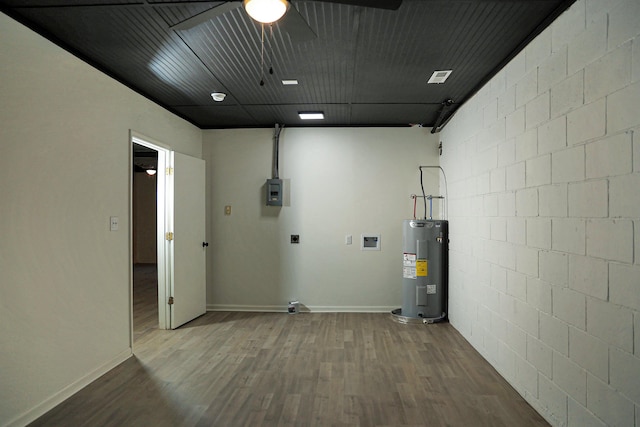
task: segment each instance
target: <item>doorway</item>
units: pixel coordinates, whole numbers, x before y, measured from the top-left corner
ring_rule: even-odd
[[[133,142],[132,147],[133,164],[132,169],[132,237],[133,305],[133,341],[136,342],[152,331],[158,329],[159,325],[158,308],[158,256],[156,235],[157,231],[157,193],[158,151],[150,147]]]
[[[205,160],[172,151],[133,133],[131,137],[132,162],[130,219],[131,229],[131,261],[132,269],[131,292],[131,342],[133,346],[136,338],[155,329],[175,329],[206,312],[206,254],[204,188],[205,178]],[[156,304],[150,304],[155,292]],[[154,317],[157,318],[156,328],[152,326]],[[155,238],[156,243],[154,252],[152,243]],[[135,299],[147,297],[145,301]]]
[[[131,225],[132,301],[131,313],[132,319],[132,343],[156,329],[168,329],[167,312],[168,276],[167,271],[168,265],[166,257],[167,249],[164,237],[167,217],[166,212],[166,190],[167,182],[165,173],[170,151],[145,137],[136,136],[132,132],[131,141],[132,162],[131,185],[131,208],[130,217]]]

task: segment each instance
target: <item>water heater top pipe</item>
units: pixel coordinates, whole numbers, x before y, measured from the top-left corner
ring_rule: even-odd
[[[416,219],[416,201],[418,198],[422,198],[428,200],[429,200],[429,219],[431,220],[433,219],[432,212],[432,200],[435,199],[445,199],[445,197],[443,196],[436,196],[432,195],[420,196],[413,194],[409,197],[414,200],[414,203],[413,218]]]
[[[447,182],[446,175],[443,168],[441,166],[423,165],[424,166],[419,166],[419,170],[421,175],[421,185],[422,183],[422,170],[423,168],[427,169],[428,168],[439,169],[442,173],[444,179],[445,189],[445,213],[443,216],[444,219],[448,219],[448,187]],[[425,214],[426,212],[426,201],[427,199],[423,189],[423,195],[425,198]]]

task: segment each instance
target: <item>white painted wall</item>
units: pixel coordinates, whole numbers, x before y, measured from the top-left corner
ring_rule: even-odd
[[[4,15],[0,15],[0,234],[0,425],[26,423],[130,355],[129,220],[130,129],[165,142],[175,150],[199,157],[201,153],[201,131],[80,61]],[[109,232],[109,216],[119,216],[120,231]]]
[[[208,309],[286,310],[286,303],[294,297],[312,311],[387,311],[401,306],[402,254],[402,221],[413,216],[413,205],[409,195],[420,192],[418,165],[438,165],[437,137],[424,128],[347,129],[343,128],[284,128],[280,140],[280,177],[285,180],[285,206],[281,208],[265,206],[265,182],[272,174],[273,129],[204,131],[203,150],[208,172],[207,207],[209,247],[208,272]],[[359,244],[361,232],[381,234],[381,252],[362,252]],[[439,182],[438,172],[425,172],[425,192],[436,195]],[[290,234],[300,234],[300,245],[290,245]],[[224,216],[225,205],[232,205],[232,216]],[[353,245],[345,245],[346,234],[353,235]]]
[[[444,146],[442,161],[450,184],[450,316],[451,322],[553,426],[640,426],[640,6],[638,0],[579,0],[520,54],[456,114],[441,135]]]

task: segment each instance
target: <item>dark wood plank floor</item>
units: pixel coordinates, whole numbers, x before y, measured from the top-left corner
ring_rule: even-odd
[[[157,321],[138,322],[136,329],[135,355],[36,421],[33,426],[399,426],[546,426],[545,422],[449,324],[419,325],[402,325],[392,321],[389,314],[315,313],[300,314],[211,312],[175,331],[157,330]],[[148,319],[153,316],[136,313],[136,319]]]

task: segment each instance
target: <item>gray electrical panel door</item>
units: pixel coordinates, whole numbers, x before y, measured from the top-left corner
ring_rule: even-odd
[[[446,317],[446,311],[448,276],[448,221],[440,220],[405,220],[403,224],[403,303],[400,314],[405,317],[432,319]]]
[[[268,179],[266,183],[266,202],[267,206],[283,206],[283,180],[279,179]]]

